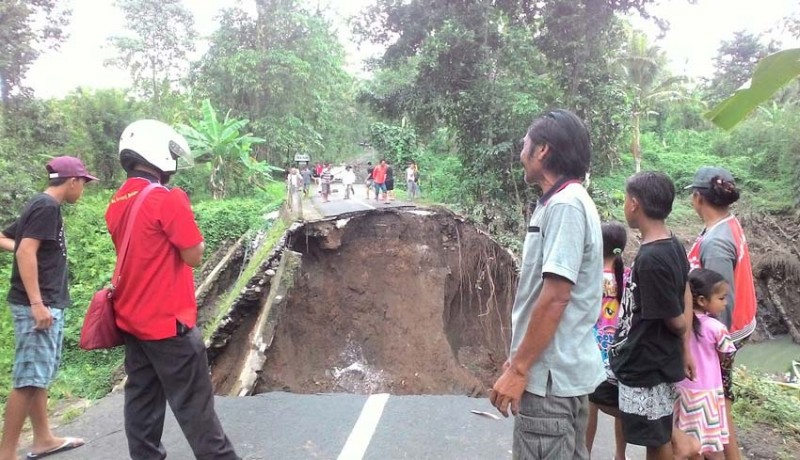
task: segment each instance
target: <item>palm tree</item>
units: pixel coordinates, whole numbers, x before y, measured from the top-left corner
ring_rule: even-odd
[[[667,56],[665,52],[657,46],[650,45],[645,34],[639,31],[631,31],[624,55],[620,59],[621,69],[631,100],[631,121],[632,131],[631,150],[635,163],[635,171],[639,172],[641,168],[640,126],[642,117],[655,113],[654,108],[657,104],[662,102],[681,99],[686,96],[681,84],[685,81],[685,77],[672,77],[666,71]]]

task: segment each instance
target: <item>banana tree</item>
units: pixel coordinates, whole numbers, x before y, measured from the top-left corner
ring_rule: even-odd
[[[751,79],[731,96],[723,101],[706,114],[707,118],[722,129],[730,130],[743,120],[762,103],[771,97],[779,90],[800,75],[800,47],[781,51],[767,56],[758,63]]]
[[[233,192],[245,192],[248,188],[263,187],[264,183],[270,180],[270,172],[280,169],[252,157],[251,150],[253,145],[265,142],[264,139],[247,134],[240,133],[250,121],[246,119],[232,119],[229,111],[223,120],[219,120],[217,114],[210,101],[207,99],[202,102],[201,120],[191,121],[189,126],[179,124],[178,129],[186,138],[190,145],[195,163],[207,163],[209,168],[208,184],[215,199],[221,199]]]

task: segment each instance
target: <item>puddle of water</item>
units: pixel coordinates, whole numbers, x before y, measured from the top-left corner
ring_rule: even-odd
[[[800,360],[800,345],[794,343],[789,335],[779,336],[771,340],[758,343],[748,343],[742,350],[737,353],[736,360],[736,364],[745,366],[749,369],[772,374],[778,373],[783,374],[790,371],[791,364],[792,360]]]

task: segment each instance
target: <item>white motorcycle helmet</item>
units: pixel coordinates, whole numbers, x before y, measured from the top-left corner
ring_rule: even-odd
[[[181,163],[181,168],[191,166],[193,163],[189,146],[185,138],[168,125],[160,121],[148,119],[142,119],[129,124],[122,133],[119,144],[119,152],[121,165],[126,172],[130,172],[138,162],[154,167],[163,173],[167,178],[176,172],[179,167],[179,159]]]

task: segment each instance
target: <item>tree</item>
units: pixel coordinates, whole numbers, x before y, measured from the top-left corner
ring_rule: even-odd
[[[99,184],[105,188],[116,189],[124,177],[119,161],[118,148],[120,136],[126,126],[132,121],[142,117],[144,110],[143,104],[134,100],[124,90],[108,89],[92,91],[79,88],[64,99],[60,104],[64,119],[69,128],[68,150],[72,151],[74,155],[84,158],[91,171],[100,179]],[[72,147],[69,143],[80,142]]]
[[[641,168],[641,155],[640,134],[642,118],[656,112],[654,110],[657,104],[682,98],[684,93],[679,85],[684,79],[680,77],[673,77],[666,74],[667,57],[663,50],[656,46],[649,45],[647,38],[642,32],[634,31],[629,36],[628,44],[624,54],[621,58],[622,71],[631,100],[631,127],[632,133],[631,150],[635,163],[635,171],[639,172]]]
[[[250,120],[231,118],[229,112],[221,122],[210,102],[207,98],[202,105],[202,119],[191,122],[191,126],[179,125],[178,129],[187,139],[191,147],[193,160],[198,163],[207,163],[210,167],[208,183],[215,199],[224,198],[233,192],[243,192],[254,187],[262,187],[270,172],[277,169],[264,162],[256,161],[251,155],[251,147],[256,144],[263,143],[264,139],[240,133]]]
[[[288,163],[297,151],[332,156],[350,151],[353,145],[363,139],[363,116],[354,107],[354,80],[344,69],[345,54],[329,23],[318,15],[310,13],[291,0],[258,0],[258,17],[252,17],[237,8],[224,10],[220,18],[220,27],[212,36],[209,51],[192,68],[192,80],[197,94],[215,101],[224,110],[230,110],[251,120],[251,129],[267,141],[258,147],[260,157],[274,164]]]
[[[194,49],[196,35],[193,16],[183,5],[182,0],[116,0],[115,4],[123,10],[127,27],[132,34],[128,35],[109,37],[109,43],[116,48],[120,56],[107,63],[129,71],[135,88],[151,101],[156,116],[163,112],[162,102],[188,70],[188,56]]]
[[[0,92],[4,107],[6,108],[13,93],[29,94],[29,90],[22,85],[26,72],[44,48],[56,48],[65,38],[64,29],[68,23],[70,11],[63,7],[63,3],[56,0],[5,0],[0,5]]]
[[[712,78],[707,82],[706,87],[709,101],[713,104],[718,103],[743,85],[752,77],[755,66],[759,61],[777,50],[774,44],[766,45],[762,44],[758,36],[745,31],[736,31],[732,39],[722,42],[714,59],[715,72]]]

